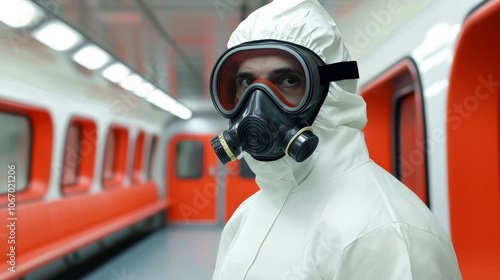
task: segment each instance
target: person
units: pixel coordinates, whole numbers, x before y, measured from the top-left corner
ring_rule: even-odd
[[[211,95],[215,107],[220,114],[229,119],[229,128],[212,139],[213,148],[223,163],[243,157],[256,175],[256,181],[260,190],[242,203],[225,226],[221,237],[213,279],[342,279],[394,279],[462,279],[452,243],[437,219],[414,193],[370,159],[361,129],[367,121],[365,103],[361,96],[355,94],[358,74],[356,63],[351,61],[334,22],[316,0],[275,0],[251,14],[241,23],[230,37],[227,50],[215,64],[211,78]]]

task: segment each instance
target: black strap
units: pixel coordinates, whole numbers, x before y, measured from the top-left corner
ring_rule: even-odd
[[[359,74],[358,69],[356,61],[345,61],[321,66],[318,67],[320,75],[321,82],[327,82],[344,80],[349,79],[359,79]]]

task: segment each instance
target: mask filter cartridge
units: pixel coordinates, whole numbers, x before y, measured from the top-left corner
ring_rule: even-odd
[[[211,144],[216,154],[219,159],[224,165],[231,161],[235,161],[240,154],[241,154],[241,150],[228,134],[228,132],[224,131],[211,139]]]
[[[263,119],[257,116],[253,116],[243,119],[238,128],[238,133],[234,134],[229,131],[222,132],[211,140],[212,146],[220,161],[224,164],[237,159],[243,149],[256,159],[266,161],[279,159],[286,154],[298,162],[302,162],[308,158],[314,151],[319,143],[319,139],[312,131],[312,127],[309,126],[299,125],[287,132],[281,144],[277,144],[276,134],[272,132],[272,127]],[[274,154],[278,153],[278,155],[271,158],[265,156],[270,153]]]
[[[313,153],[317,146],[319,142],[319,138],[313,133],[312,127],[308,126],[303,127],[297,126],[297,127],[288,132],[283,142],[286,143],[285,153],[291,157],[298,162],[302,162],[308,158]],[[291,137],[287,136],[291,135]],[[287,139],[290,138],[290,140]]]

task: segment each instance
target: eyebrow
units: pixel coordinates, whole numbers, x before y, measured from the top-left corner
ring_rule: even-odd
[[[239,79],[252,78],[254,77],[252,73],[250,72],[239,72],[236,74],[236,78]]]
[[[299,71],[294,68],[290,67],[281,67],[283,68],[278,68],[271,71],[271,75],[282,74],[290,74],[301,75]],[[237,79],[252,78],[254,77],[253,73],[245,71],[244,71],[236,73],[236,77]]]
[[[282,67],[284,68],[279,68],[272,71],[271,73],[274,74],[293,74],[300,75],[300,72],[294,68],[290,67]]]

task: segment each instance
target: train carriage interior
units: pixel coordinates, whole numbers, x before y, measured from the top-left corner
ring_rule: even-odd
[[[223,165],[209,143],[218,133],[228,128],[228,120],[218,114],[210,97],[210,78],[214,64],[227,47],[228,39],[241,21],[272,0],[114,0],[9,0],[0,2],[0,217],[4,225],[0,226],[0,279],[211,279],[215,266],[219,241],[223,228],[240,204],[259,190],[253,172],[243,158]],[[336,22],[346,47],[360,68],[357,92],[366,102],[368,122],[363,132],[371,159],[402,182],[421,199],[438,219],[453,243],[463,279],[500,280],[500,54],[499,50],[500,0],[385,0],[363,1],[317,0]]]

